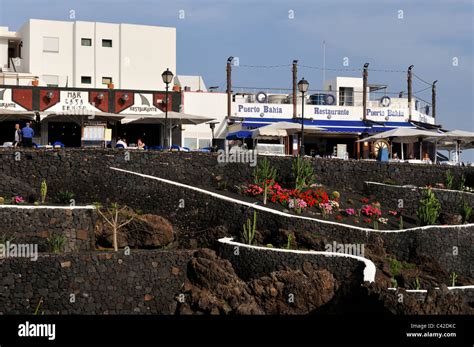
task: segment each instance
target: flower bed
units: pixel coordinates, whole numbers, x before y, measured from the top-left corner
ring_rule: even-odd
[[[386,230],[401,229],[418,226],[419,222],[416,216],[410,215],[405,212],[401,209],[392,209],[383,207],[382,203],[378,201],[372,196],[368,197],[356,192],[343,192],[342,194],[337,191],[332,191],[326,187],[315,184],[301,190],[295,189],[283,188],[281,184],[272,180],[268,180],[263,184],[249,184],[242,190],[242,194],[252,197],[273,208],[287,210],[294,213],[338,222],[347,224],[372,228],[378,230]]]

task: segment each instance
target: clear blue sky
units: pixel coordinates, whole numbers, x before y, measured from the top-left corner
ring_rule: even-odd
[[[290,64],[293,59],[298,59],[302,65],[322,66],[322,41],[326,40],[326,68],[343,68],[343,57],[349,58],[349,68],[361,68],[365,62],[370,62],[370,69],[406,70],[409,65],[415,65],[414,72],[429,83],[438,79],[437,122],[449,129],[461,129],[474,131],[473,53],[474,49],[474,0],[403,0],[399,1],[385,0],[324,0],[320,1],[304,0],[238,0],[175,0],[171,1],[133,0],[0,0],[0,25],[16,30],[29,18],[70,20],[70,9],[75,11],[76,20],[172,26],[177,28],[177,74],[203,75],[207,86],[217,85],[222,88],[225,84],[225,61],[230,56],[239,57],[240,65],[273,65]],[[236,67],[233,74],[234,86],[291,87],[290,67],[263,69]],[[370,72],[369,83],[388,84],[390,93],[406,89],[406,74],[397,72]],[[299,77],[304,76],[315,90],[322,88],[322,74],[319,70],[300,68]],[[360,76],[360,72],[346,72],[326,71],[326,79],[337,75]],[[413,91],[423,90],[427,86],[415,78]],[[464,159],[474,161],[474,149],[463,154]],[[417,95],[426,100],[431,100],[430,89]],[[458,66],[452,66],[456,57]],[[399,19],[402,10],[403,19]]]

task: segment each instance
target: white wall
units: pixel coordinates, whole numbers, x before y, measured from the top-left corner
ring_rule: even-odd
[[[176,75],[176,28],[126,24],[120,24],[121,42],[120,60],[121,70],[120,84],[121,88],[140,89],[161,90],[165,90],[165,85],[162,80],[161,74],[168,68]]]
[[[55,75],[59,76],[59,86],[65,86],[67,79],[70,85],[73,78],[73,22],[53,21],[30,19],[29,26],[30,39],[28,43],[29,45],[29,62],[30,72],[41,77],[44,75]],[[43,52],[43,37],[57,37],[59,40],[59,52]]]
[[[118,24],[100,23],[95,23],[95,54],[96,52],[95,61],[95,88],[106,88],[107,86],[102,83],[102,77],[112,77],[112,79],[117,88],[121,88],[119,81],[119,58],[121,42],[120,41],[120,29]],[[112,39],[112,47],[102,47],[102,39]]]
[[[80,87],[94,87],[95,73],[95,49],[96,45],[95,30],[95,23],[89,22],[78,22],[75,23],[74,32],[74,60],[73,64],[74,68],[74,78],[70,85]],[[81,78],[82,76],[91,76],[92,83],[91,85],[81,84]],[[93,41],[91,46],[82,46],[81,41],[82,38],[89,38]]]
[[[95,22],[83,22],[55,21],[31,19],[18,31],[18,35],[23,41],[22,60],[22,72],[27,72],[40,77],[40,83],[43,75],[59,76],[59,86],[64,87],[68,79],[68,87],[78,87],[107,88],[102,82],[102,77],[111,77],[116,88],[128,89],[157,90],[163,90],[165,86],[161,77],[162,72],[168,68],[176,75],[176,28],[125,24],[115,24]],[[43,40],[45,36],[59,38],[59,52],[43,52]],[[81,46],[81,38],[92,38],[92,46]],[[112,47],[102,47],[102,39],[112,39]],[[91,84],[81,84],[81,76],[91,76]],[[2,54],[2,46],[0,46],[0,53],[2,57],[8,54]]]
[[[2,68],[3,69],[8,67],[8,39],[6,38],[0,38],[0,68]]]
[[[227,94],[214,92],[183,92],[182,95],[183,107],[182,112],[189,114],[215,118],[214,122],[220,122],[215,125],[215,138],[220,138],[224,139],[226,134],[226,122],[225,118],[227,113]],[[186,130],[182,132],[183,146],[184,144],[184,138],[206,139],[211,140],[212,138],[212,133],[209,124],[201,124],[199,125],[185,125],[183,126]]]

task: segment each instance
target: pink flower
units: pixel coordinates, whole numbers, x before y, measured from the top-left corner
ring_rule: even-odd
[[[347,208],[345,211],[346,214],[350,216],[355,215],[356,213],[354,208]]]
[[[20,196],[15,196],[13,199],[13,203],[16,204],[21,204],[25,202],[24,198]]]
[[[398,212],[393,210],[389,210],[389,212],[388,213],[393,216],[397,216]]]

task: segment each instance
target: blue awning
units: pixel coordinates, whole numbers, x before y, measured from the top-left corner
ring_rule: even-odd
[[[400,127],[406,127],[415,128],[414,124],[407,122],[379,122],[356,120],[317,120],[305,119],[303,124],[325,128],[326,130],[320,133],[376,133],[394,129]],[[242,126],[250,128],[257,128],[277,122],[285,121],[286,122],[291,122],[301,124],[301,120],[292,118],[287,119],[277,118],[267,118],[263,119],[257,118],[243,118]]]
[[[251,131],[241,130],[240,131],[234,132],[229,133],[226,137],[227,140],[232,140],[246,138],[252,138],[252,133]]]

